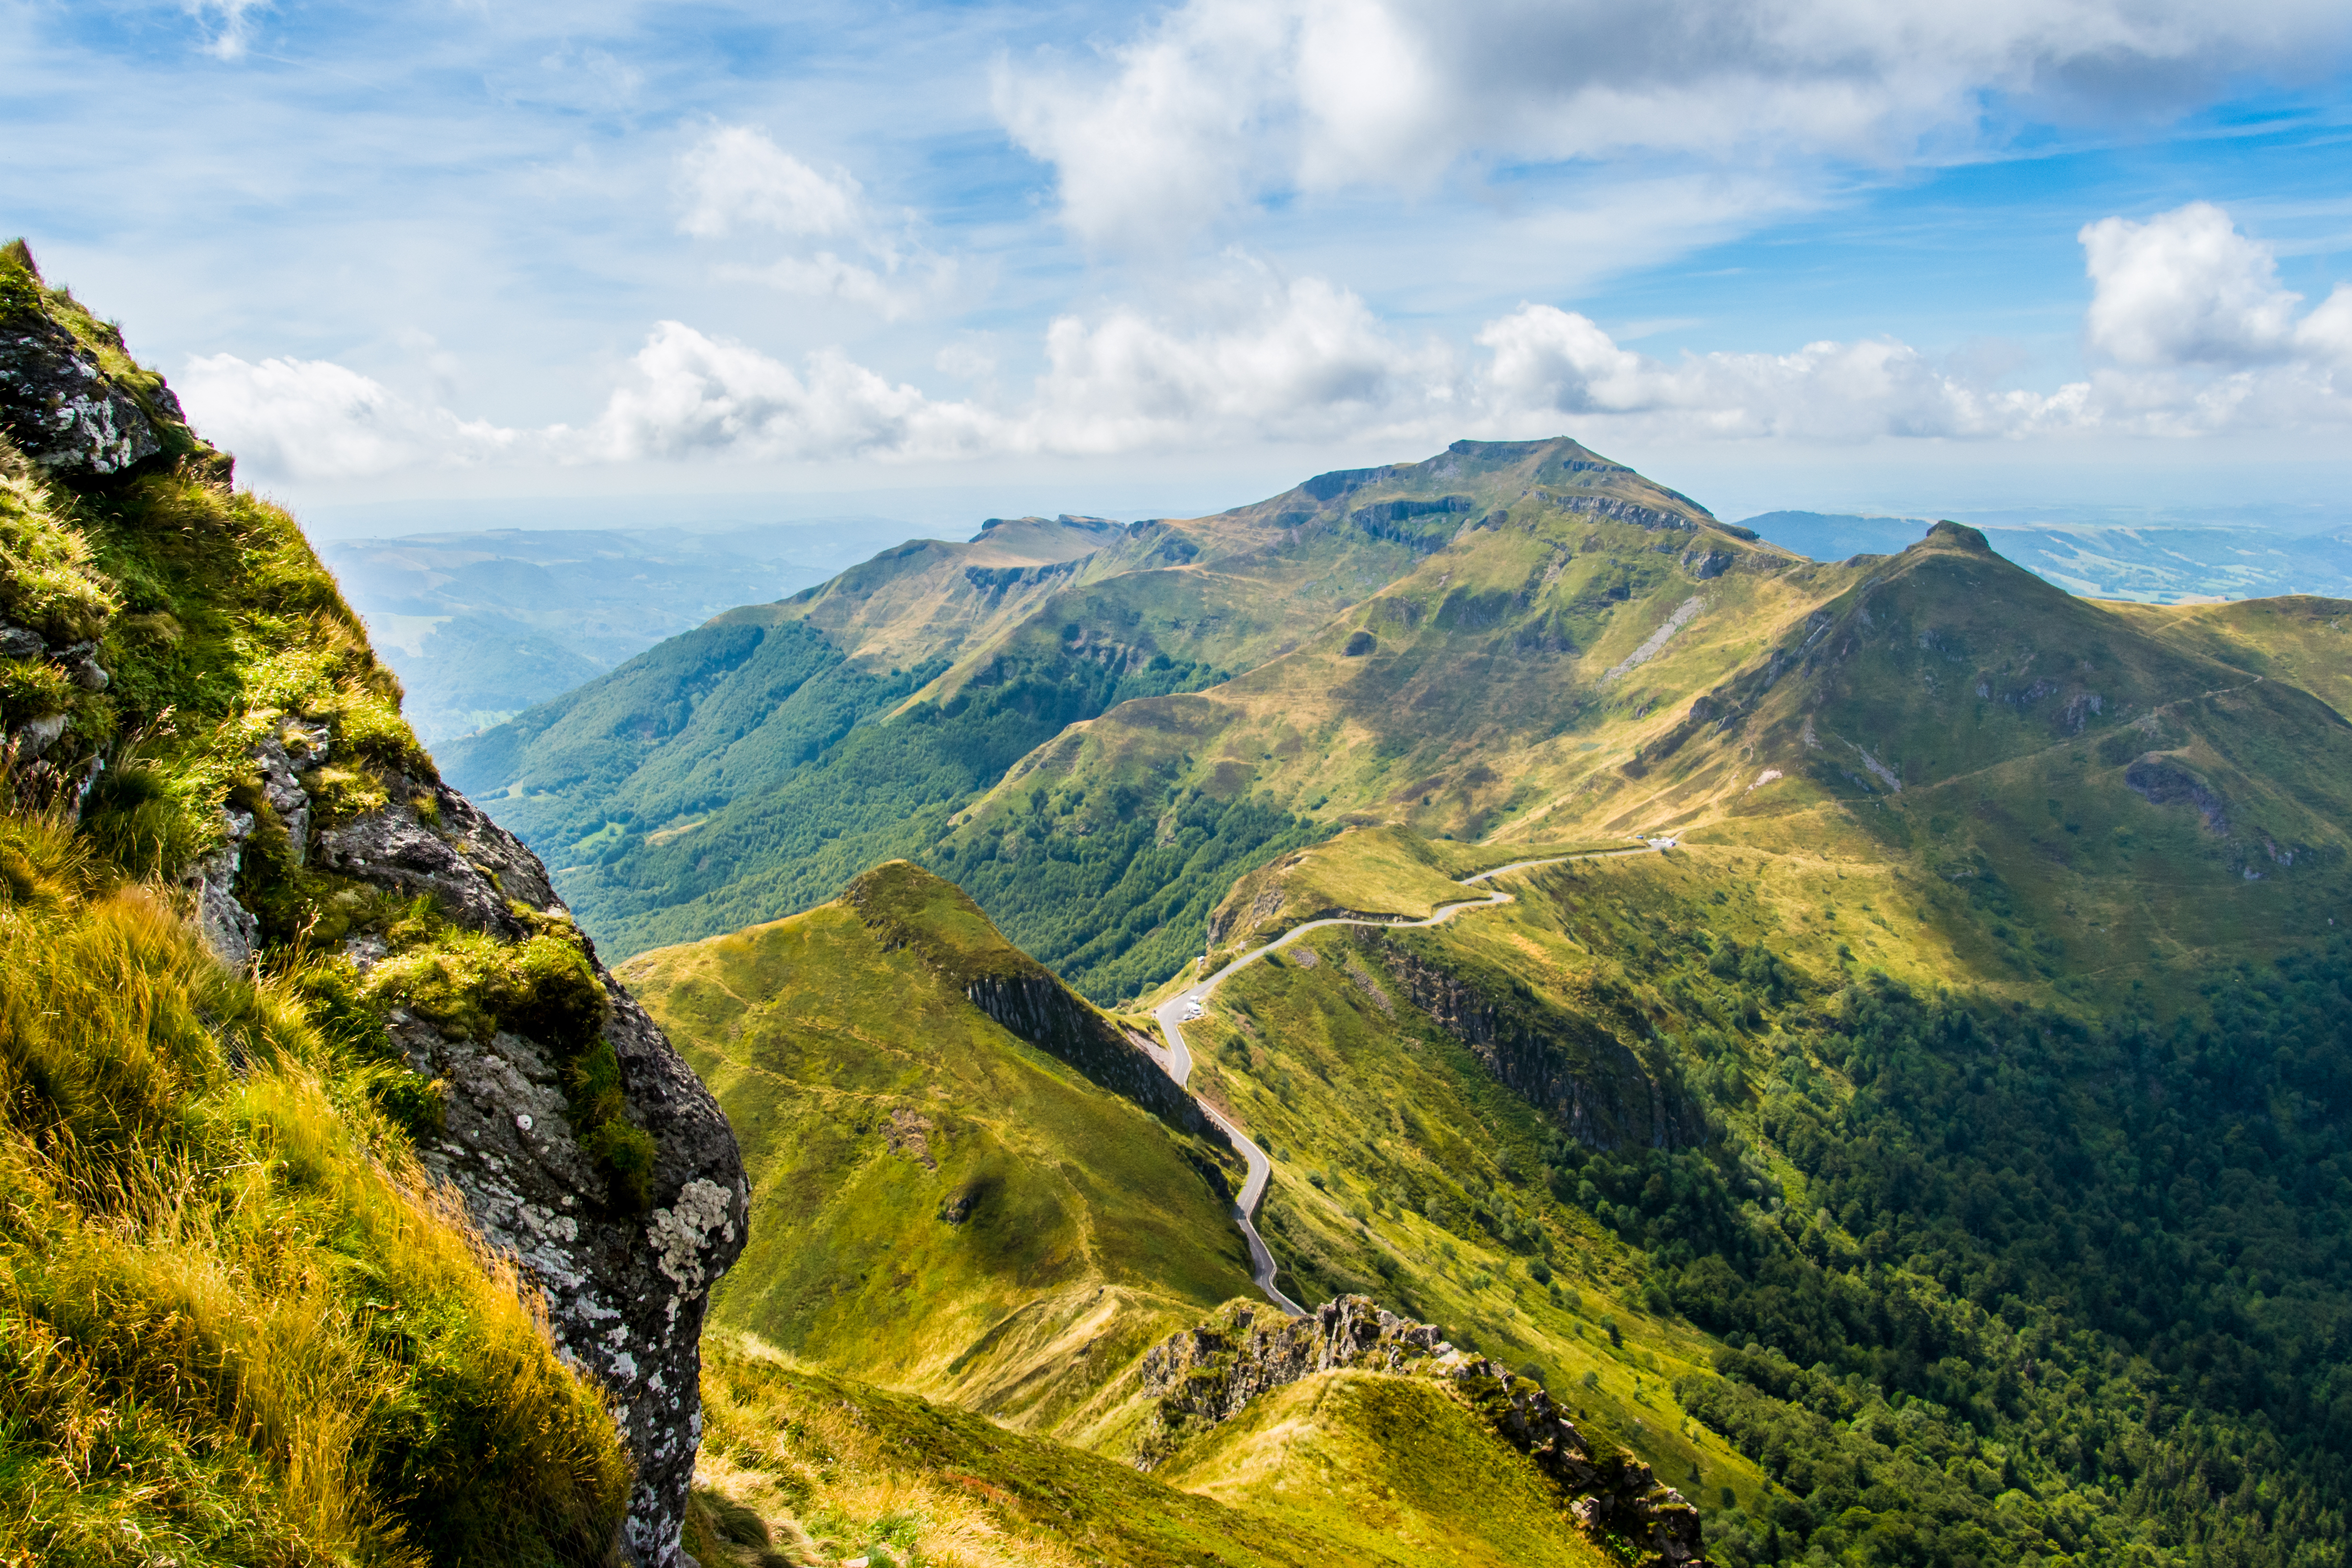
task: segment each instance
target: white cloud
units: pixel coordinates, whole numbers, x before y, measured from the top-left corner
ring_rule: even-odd
[[[2120,364],[2145,366],[2199,364],[2237,366],[2289,358],[2294,347],[2294,310],[2303,297],[2280,287],[2271,250],[2239,233],[2226,212],[2211,204],[2198,201],[2140,224],[2115,216],[2086,226],[2079,233],[2095,294],[2085,317],[2085,337],[2092,349]]]
[[[1192,293],[1183,318],[1171,320],[1120,307],[1090,322],[1075,315],[1055,319],[1046,332],[1047,366],[1024,426],[1041,449],[1108,452],[1212,440],[1240,442],[1353,434],[1423,420],[1453,399],[1458,374],[1452,354],[1439,345],[1404,345],[1389,333],[1360,298],[1318,278],[1283,281],[1246,263]]]
[[[742,343],[712,338],[677,321],[658,323],[600,419],[573,444],[578,457],[593,460],[673,459],[701,457],[764,460],[820,459],[858,456],[925,458],[973,455],[1000,445],[1001,424],[969,404],[933,402],[914,386],[893,383],[832,349],[810,355],[800,372]]]
[[[996,111],[1017,142],[1057,171],[1066,220],[1091,243],[1163,247],[1260,195],[1324,192],[1359,184],[1414,190],[1461,163],[1561,163],[1651,154],[1767,171],[1793,158],[1894,163],[1924,149],[1976,139],[1995,99],[2057,112],[2130,113],[2178,105],[2252,67],[2294,73],[2323,68],[2345,52],[2340,7],[2330,0],[2255,0],[2225,9],[2190,0],[1783,0],[1751,6],[1697,0],[1190,0],[1154,19],[1087,70],[1050,60],[997,69]]]
[[[2279,287],[2272,250],[2238,231],[2222,208],[2199,202],[2140,223],[2109,216],[2080,230],[2095,295],[2084,317],[2085,342],[2098,360],[2089,377],[2046,393],[1999,389],[1968,370],[1969,355],[1943,364],[1895,340],[1811,343],[1790,353],[1688,353],[1669,363],[1626,350],[1585,316],[1532,304],[1484,327],[1476,340],[1493,354],[1486,377],[1486,405],[1498,420],[1577,414],[1683,438],[1786,438],[1845,441],[1887,437],[1967,439],[2106,432],[2179,437],[2238,431],[2336,427],[2352,421],[2352,386],[2338,387],[2337,375],[2352,373],[2352,288],[2339,287],[2321,307],[2297,321],[2301,296]]]
[[[361,476],[402,467],[513,459],[562,462],[929,460],[979,457],[1228,450],[1267,442],[1376,439],[1406,443],[1571,429],[1596,440],[1865,442],[1890,438],[1968,441],[2107,433],[2177,437],[2252,430],[2335,429],[2352,422],[2352,288],[2297,320],[2299,297],[2278,288],[2270,251],[2237,232],[2225,213],[2200,203],[2139,224],[2110,217],[2081,231],[2094,292],[2085,337],[2105,356],[2086,377],[2045,393],[1998,387],[2004,361],[1966,353],[1943,363],[1895,339],[1812,342],[1786,353],[1688,353],[1668,361],[1626,347],[1587,316],[1533,302],[1486,323],[1474,337],[1480,359],[1437,341],[1408,342],[1359,297],[1322,278],[1286,278],[1242,256],[1171,296],[1157,314],[1125,305],[1054,319],[1043,334],[1043,369],[1019,402],[939,399],[827,348],[793,363],[673,321],[655,327],[593,421],[515,432],[404,400],[375,381],[328,362],[214,357],[192,362],[182,388],[199,424],[260,472],[302,477]],[[995,358],[966,344],[941,351],[936,363],[950,374],[995,380]],[[835,288],[862,287],[829,252],[803,265],[836,268]]]
[[[213,24],[204,51],[222,60],[234,61],[247,54],[254,26],[253,13],[269,8],[269,0],[183,0],[184,9],[202,26]]]
[[[2026,433],[2047,421],[2058,405],[2050,398],[1981,389],[1930,363],[1916,348],[1892,340],[1811,343],[1790,353],[1690,353],[1672,364],[1623,349],[1590,319],[1548,306],[1531,305],[1485,327],[1476,340],[1494,353],[1486,378],[1488,405],[1496,416],[1567,414],[1639,422],[1687,438],[1784,437],[1845,442],[1884,437],[1975,437]]]
[[[682,205],[680,231],[709,241],[747,233],[775,233],[798,241],[834,239],[864,258],[845,257],[834,247],[793,251],[757,262],[719,263],[714,274],[723,279],[758,283],[787,294],[839,300],[895,321],[950,297],[957,282],[957,265],[911,242],[911,214],[895,226],[869,206],[857,182],[845,171],[827,175],[779,146],[758,126],[712,127],[679,159],[676,188]]]
[[[703,238],[721,237],[740,228],[767,229],[795,237],[821,237],[859,233],[867,224],[861,188],[845,172],[829,176],[782,149],[763,131],[752,126],[717,126],[679,159],[678,192],[686,206],[678,225],[683,232]]]
[[[418,467],[463,466],[517,453],[533,444],[531,437],[405,400],[372,378],[331,362],[275,358],[253,363],[225,353],[191,359],[175,387],[197,428],[255,471],[295,479],[362,477]]]

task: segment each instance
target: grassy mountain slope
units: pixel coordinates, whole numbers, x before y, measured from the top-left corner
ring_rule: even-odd
[[[1343,1547],[1349,1560],[1440,1562],[1464,1568],[1541,1564],[1549,1568],[1599,1568],[1612,1559],[1599,1547],[1559,1524],[1559,1500],[1517,1456],[1458,1402],[1429,1381],[1345,1371],[1322,1373],[1259,1397],[1155,1472],[1171,1486],[1321,1534]]]
[[[1428,462],[1323,476],[1283,495],[1217,518],[1139,524],[1086,553],[1034,566],[977,566],[940,545],[888,553],[801,599],[737,612],[573,695],[451,751],[450,771],[551,858],[593,931],[623,949],[703,934],[821,901],[866,866],[894,855],[954,859],[954,874],[1017,939],[1096,996],[1130,994],[1181,961],[1213,903],[1249,862],[1317,837],[1326,827],[1253,796],[1220,755],[1181,763],[1195,690],[1328,640],[1331,621],[1419,570],[1457,538],[1499,539],[1504,516],[1548,514],[1565,536],[1605,538],[1621,554],[1570,565],[1563,550],[1514,548],[1493,573],[1566,584],[1530,634],[1539,662],[1613,624],[1611,661],[1631,653],[1675,606],[1638,626],[1622,615],[1633,595],[1759,554],[1682,499],[1566,441],[1499,446],[1463,443]],[[1141,713],[1166,742],[1084,803],[1034,820],[1043,775],[1006,783],[1016,763],[1093,715],[1147,698]],[[1486,593],[1385,611],[1417,619],[1442,607],[1445,628],[1481,626],[1496,608]],[[1450,668],[1406,694],[1427,707]],[[1651,548],[1664,538],[1691,559],[1669,564]],[[1524,722],[1550,722],[1537,681],[1535,701]],[[1075,925],[1066,916],[1076,902],[1100,916]],[[976,824],[968,808],[993,789],[996,796]]]
[[[1108,1416],[1083,1402],[1149,1343],[1250,1285],[1246,1252],[1227,1212],[1240,1168],[1228,1150],[1172,1126],[999,1023],[966,994],[975,978],[1027,963],[956,889],[901,863],[863,878],[847,899],[778,922],[630,960],[623,974],[719,1094],[755,1172],[753,1242],[713,1301],[717,1318],[827,1366],[966,1404],[1017,1424],[1080,1432]],[[1093,1016],[1083,1002],[1062,992],[1064,1006]]]
[[[1518,876],[1518,902],[1424,932],[1320,931],[1227,984],[1193,1033],[1203,1084],[1278,1158],[1264,1227],[1303,1296],[1362,1288],[1508,1360],[1525,1359],[1706,1507],[1709,1553],[1723,1562],[2001,1563],[2037,1553],[2091,1561],[2339,1562],[2346,1500],[2333,1352],[2347,1302],[2339,1176],[2347,947],[2320,945],[2214,973],[2170,1016],[2126,990],[2088,1016],[2048,979],[2021,980],[1982,939],[1966,894],[1906,869],[1713,847]],[[1606,1310],[1627,1349],[1591,1331]]]
[[[2352,600],[2294,596],[2166,609],[2120,605],[2109,606],[2139,629],[2168,643],[2266,678],[2279,679],[2310,691],[2342,714],[2352,714]]]
[[[713,1456],[700,1472],[714,1528],[749,1508],[771,1542],[891,1540],[890,1510],[851,1503],[836,1474],[845,1447],[891,1470],[901,1545],[941,1562],[1027,1561],[1007,1542],[981,1549],[956,1518],[975,1514],[1024,1539],[1058,1519],[1036,1549],[1050,1563],[1059,1542],[1087,1561],[1190,1562],[1204,1548],[1229,1561],[1423,1563],[1433,1541],[1458,1542],[1457,1562],[1600,1562],[1566,1518],[1567,1499],[1438,1384],[1347,1373],[1314,1378],[1180,1451],[1165,1482],[1125,1468],[1152,1404],[1136,1381],[1139,1358],[1248,1287],[1247,1263],[1213,1172],[1217,1153],[1003,1028],[968,998],[973,976],[1025,962],[953,888],[903,864],[878,868],[839,902],[741,933],[637,956],[625,973],[720,1094],[757,1173],[753,1242],[713,1302],[719,1323],[784,1346],[787,1362],[745,1345],[711,1358]],[[852,1436],[837,1417],[804,1415],[817,1391],[879,1423],[892,1443]],[[1055,1507],[1041,1519],[1031,1500],[1050,1476]],[[908,1502],[961,1488],[959,1505]],[[887,1395],[842,1380],[887,1382]]]
[[[230,463],[188,430],[162,380],[131,363],[119,333],[39,276],[21,241],[0,251],[0,1555],[19,1562],[134,1563],[604,1562],[629,1500],[629,1461],[604,1395],[556,1352],[544,1315],[418,1164],[415,1134],[436,1117],[441,1096],[390,1047],[382,1007],[334,958],[280,947],[237,973],[205,950],[183,875],[223,847],[234,809],[266,810],[252,747],[297,713],[334,739],[336,765],[310,778],[321,815],[352,811],[422,754],[398,715],[396,688],[289,517],[229,483]],[[363,884],[322,879],[279,892],[272,915],[350,926]],[[259,899],[277,879],[259,864],[240,888]]]
[[[1434,1437],[1418,1462],[1369,1448],[1361,1434],[1397,1413],[1299,1413],[1299,1404],[1325,1405],[1326,1378],[1285,1392],[1282,1431],[1254,1421],[1179,1484],[1081,1449],[1009,1431],[969,1412],[829,1373],[741,1336],[719,1336],[706,1361],[706,1404],[713,1415],[694,1549],[706,1568],[760,1563],[763,1551],[794,1563],[847,1559],[973,1568],[1076,1568],[1079,1563],[1157,1568],[1214,1563],[1246,1568],[1305,1568],[1339,1562],[1409,1566],[1431,1562],[1430,1542],[1460,1542],[1467,1551],[1443,1561],[1595,1564],[1606,1560],[1562,1528],[1517,1456],[1467,1424],[1467,1413],[1426,1387],[1397,1389],[1397,1397],[1425,1396],[1411,1412]],[[1307,1445],[1308,1463],[1265,1463],[1267,1441]],[[1465,1499],[1498,1503],[1484,1517],[1465,1517]],[[1350,1376],[1340,1401],[1374,1379]],[[1431,1519],[1425,1533],[1406,1520]]]

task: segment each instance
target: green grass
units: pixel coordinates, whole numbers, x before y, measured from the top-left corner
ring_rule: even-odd
[[[1632,847],[1629,838],[1577,840],[1560,844],[1490,845],[1428,838],[1398,826],[1351,828],[1338,837],[1302,848],[1256,868],[1238,879],[1210,919],[1217,958],[1261,944],[1302,923],[1343,912],[1365,916],[1423,920],[1447,905],[1479,900],[1490,889],[1462,885],[1461,879],[1517,861]]]
[[[1597,1568],[1610,1558],[1583,1538],[1565,1515],[1564,1500],[1461,1402],[1428,1379],[1348,1372],[1322,1373],[1261,1396],[1190,1445],[1154,1473],[1171,1485],[1328,1536],[1355,1555],[1490,1568],[1529,1563]]]
[[[9,1200],[0,1227],[0,1542],[38,1562],[215,1563],[591,1562],[600,1560],[626,1500],[627,1466],[600,1395],[562,1364],[509,1267],[488,1259],[424,1179],[377,1098],[398,1073],[310,1024],[299,987],[227,974],[154,897],[94,859],[60,822],[20,811],[0,816],[0,1159]]]
[[[751,1331],[822,1364],[961,1402],[1028,1426],[1087,1432],[1123,1417],[1088,1401],[1152,1341],[1250,1286],[1242,1240],[1203,1171],[1221,1171],[1215,1153],[997,1025],[963,996],[957,965],[1026,963],[952,889],[918,875],[889,881],[867,916],[844,902],[722,938],[637,956],[619,973],[721,1100],[754,1173],[751,1242],[712,1300],[715,1322]]]
[[[688,1545],[709,1568],[733,1562],[830,1563],[880,1552],[905,1568],[1070,1568],[1098,1563],[1152,1568],[1214,1563],[1257,1568],[1307,1568],[1336,1562],[1419,1563],[1418,1555],[1365,1551],[1360,1528],[1341,1535],[1178,1489],[1115,1460],[1007,1429],[974,1414],[824,1371],[744,1336],[715,1333],[705,1342],[704,1394],[709,1424]]]
[[[163,454],[135,472],[86,483],[41,477],[0,438],[0,613],[58,643],[92,639],[110,681],[97,692],[43,660],[0,663],[0,722],[62,713],[67,728],[44,757],[0,761],[0,1558],[64,1563],[592,1563],[607,1559],[629,1491],[628,1462],[604,1397],[557,1355],[533,1289],[486,1248],[416,1161],[410,1135],[436,1122],[440,1095],[389,1047],[383,1016],[396,998],[468,1027],[578,1014],[584,960],[558,936],[495,952],[365,884],[298,867],[250,757],[257,742],[285,734],[303,767],[298,717],[330,726],[333,764],[304,774],[320,820],[331,822],[430,784],[430,765],[399,715],[399,690],[289,515],[228,483],[229,462],[166,416]],[[256,815],[236,892],[262,918],[259,961],[232,974],[197,942],[178,874],[222,841],[227,806]],[[0,310],[37,311],[88,347],[110,382],[161,416],[161,379],[131,361],[118,331],[40,280],[21,241],[0,250]],[[418,938],[367,984],[329,946],[369,926]]]
[[[1907,867],[1710,847],[1532,873],[1516,902],[1423,933],[1320,931],[1228,983],[1192,1036],[1204,1083],[1278,1159],[1265,1228],[1302,1300],[1357,1288],[1539,1373],[1601,1434],[1624,1440],[1706,1510],[1711,1555],[1742,1567],[1812,1549],[1851,1563],[2011,1561],[2031,1551],[2188,1562],[2206,1539],[2251,1562],[2303,1562],[2346,1507],[2326,1433],[2327,1337],[2342,1310],[2335,1139],[2311,1113],[2341,1075],[2347,958],[2323,942],[2256,967],[2179,966],[2166,987],[2083,988],[2035,971],[2031,908],[2019,900],[1994,920],[1979,894]],[[2231,1497],[2242,1469],[2197,1468],[2223,1453],[2262,1468],[2272,1503],[2252,1513]],[[1447,1032],[1411,1002],[1415,973],[1465,1021]],[[1654,1149],[1660,1107],[1680,1131]]]

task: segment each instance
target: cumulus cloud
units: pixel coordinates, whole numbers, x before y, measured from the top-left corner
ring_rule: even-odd
[[[2061,405],[2032,394],[1985,390],[1936,364],[1909,345],[1890,340],[1811,343],[1790,353],[1692,353],[1671,364],[1622,348],[1588,317],[1532,304],[1486,326],[1476,340],[1494,354],[1485,378],[1488,405],[1496,415],[1564,414],[1636,421],[1685,437],[1724,438],[1783,437],[1845,442],[1885,436],[1971,438],[2028,432],[2049,420]]]
[[[2279,286],[2274,258],[2269,249],[2240,233],[2225,211],[2200,201],[2139,224],[2114,216],[2086,226],[2078,233],[2095,292],[2085,320],[2085,338],[2093,349],[2122,365],[2219,364],[2233,366],[2285,359],[2294,350],[2294,312],[2302,297]]]
[[[1016,399],[940,399],[828,348],[792,363],[675,321],[657,324],[589,424],[515,432],[405,401],[371,379],[328,362],[194,360],[182,384],[199,423],[260,471],[300,477],[362,475],[413,465],[521,458],[557,462],[942,460],[973,457],[1216,449],[1269,441],[1389,439],[1414,443],[1570,428],[1603,442],[1631,434],[1680,440],[1980,440],[2103,432],[2188,437],[2237,430],[2339,428],[2351,421],[2352,287],[2298,317],[2301,297],[2279,288],[2273,254],[2213,206],[2196,204],[2145,221],[2105,218],[2081,231],[2094,295],[2084,320],[2091,374],[2045,393],[1995,385],[2007,363],[1978,354],[1939,360],[1895,339],[1811,342],[1785,353],[1686,353],[1669,360],[1630,349],[1589,317],[1548,304],[1525,303],[1476,332],[1474,353],[1399,334],[1354,293],[1319,277],[1289,278],[1238,255],[1150,312],[1128,305],[1055,318],[1044,332],[1041,372]],[[939,357],[950,374],[994,377],[995,360],[967,346]]]
[[[1688,353],[1670,363],[1625,349],[1585,316],[1532,304],[1486,326],[1476,340],[1493,354],[1484,377],[1487,406],[1496,417],[1556,414],[1591,416],[1688,437],[1851,440],[1882,437],[1975,439],[2097,431],[2187,437],[2234,430],[2330,427],[2352,422],[2352,386],[2338,387],[2337,376],[2352,373],[2352,288],[2339,286],[2320,307],[2298,318],[2302,297],[2279,286],[2273,252],[2239,231],[2222,208],[2199,202],[2141,222],[2108,216],[2080,230],[2093,294],[2084,334],[2095,362],[2090,375],[2049,393],[1996,389],[1958,365],[1939,363],[1901,342],[1816,342],[1789,353]]]
[[[1890,163],[1931,144],[1974,138],[1995,100],[2095,115],[2177,106],[2247,68],[2321,69],[2345,52],[2340,8],[2327,0],[2255,0],[2224,10],[2193,0],[2001,0],[1959,7],[1942,0],[1793,0],[1737,7],[1714,0],[1577,0],[1540,6],[1516,0],[1186,0],[1090,62],[1040,58],[999,67],[994,91],[998,115],[1019,144],[1055,168],[1067,221],[1092,242],[1144,247],[1166,245],[1256,196],[1366,184],[1412,189],[1464,163],[1554,163],[1647,153],[1763,167],[1794,156]]]
[[[2085,318],[2085,340],[2092,350],[2117,365],[2155,367],[2212,366],[2231,368],[2286,362],[2344,363],[2352,350],[2352,291],[2340,285],[2326,303],[2298,321],[2295,312],[2305,297],[2280,286],[2271,248],[2240,233],[2224,209],[2199,201],[2139,224],[2115,216],[2086,226],[2079,232],[2095,293]]]
[[[844,172],[827,175],[779,147],[764,131],[750,126],[721,126],[713,128],[680,158],[678,189],[685,209],[678,224],[683,232],[701,237],[719,237],[740,229],[768,229],[796,237],[827,237],[859,232],[866,223],[863,197],[857,182]]]
[[[1457,373],[1453,355],[1441,345],[1402,343],[1385,329],[1360,298],[1319,278],[1283,280],[1246,264],[1184,301],[1192,308],[1174,319],[1117,308],[1092,321],[1071,314],[1053,321],[1045,334],[1046,367],[1022,426],[1037,448],[1108,452],[1211,439],[1243,441],[1356,434],[1423,420],[1454,399]]]
[[[468,465],[514,454],[533,443],[530,437],[404,399],[377,381],[332,362],[277,358],[252,363],[226,353],[191,359],[175,387],[197,428],[255,470],[299,479],[362,477],[412,468]]]
[[[675,321],[658,323],[598,421],[569,445],[579,458],[607,460],[708,457],[763,460],[821,459],[864,456],[928,458],[976,455],[999,445],[1000,424],[969,404],[934,402],[912,385],[894,383],[831,349],[810,355],[799,371],[745,344],[710,337]]]

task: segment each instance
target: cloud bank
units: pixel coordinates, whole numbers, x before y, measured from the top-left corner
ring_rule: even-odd
[[[657,323],[589,424],[509,430],[404,399],[366,376],[331,363],[212,356],[192,361],[180,384],[199,424],[256,470],[300,478],[352,477],[421,466],[533,462],[933,460],[977,457],[1211,450],[1270,441],[1374,438],[1440,441],[1468,434],[1522,435],[1570,427],[1600,442],[1625,434],[1686,441],[1936,439],[1974,441],[2100,433],[2181,437],[2252,429],[2340,429],[2352,423],[2352,285],[2313,308],[2278,284],[2273,253],[2200,202],[2141,222],[2109,216],[2080,231],[2093,295],[2084,321],[2087,376],[2048,392],[1999,388],[1893,339],[1813,342],[1782,353],[1709,353],[1661,360],[1624,346],[1583,314],[1530,303],[1485,323],[1467,346],[1402,337],[1351,292],[1318,278],[1287,279],[1238,256],[1155,314],[1123,306],[1054,319],[1044,332],[1041,371],[1017,403],[940,399],[826,349],[793,363],[675,321]],[[769,226],[835,221],[824,175],[777,163],[778,177],[727,209],[730,225],[750,211]]]
[[[2179,109],[2243,71],[2304,76],[2342,58],[2347,33],[2335,0],[2252,0],[2224,8],[2194,0],[1773,0],[1740,6],[1685,0],[1188,0],[1090,59],[1045,55],[999,64],[992,87],[998,117],[1019,144],[1055,171],[1066,222],[1091,243],[1137,250],[1174,245],[1258,199],[1364,186],[1419,191],[1457,167],[1678,157],[1759,171],[1806,158],[1881,167],[1975,142],[2003,114],[2134,119]]]

